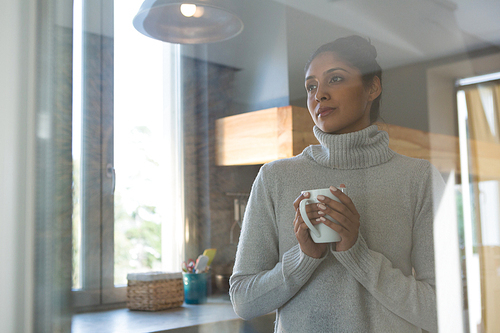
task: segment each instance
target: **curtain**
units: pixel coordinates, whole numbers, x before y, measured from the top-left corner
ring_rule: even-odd
[[[500,82],[496,81],[472,86],[463,89],[466,99],[468,122],[469,149],[470,161],[470,171],[476,181],[496,180],[500,180],[500,149]]]
[[[470,139],[496,143],[500,143],[500,135],[499,131],[500,125],[499,121],[500,117],[500,83],[488,84],[480,85],[465,89],[464,89],[466,96],[468,114]]]

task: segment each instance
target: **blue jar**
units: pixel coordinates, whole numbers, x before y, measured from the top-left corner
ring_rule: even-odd
[[[183,271],[182,276],[183,274],[184,295],[184,299],[186,304],[203,304],[207,302],[207,281],[208,273],[198,273],[200,274],[192,273],[184,273]]]

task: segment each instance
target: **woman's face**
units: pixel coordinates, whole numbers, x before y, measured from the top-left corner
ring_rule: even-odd
[[[305,86],[307,93],[307,106],[314,122],[321,130],[327,133],[340,134],[362,130],[370,125],[370,110],[372,102],[381,92],[379,77],[375,77],[372,84],[368,86],[363,83],[361,73],[358,69],[343,61],[332,52],[322,52],[311,63],[306,73]]]

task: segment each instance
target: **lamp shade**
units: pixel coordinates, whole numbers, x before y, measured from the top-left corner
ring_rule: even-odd
[[[195,0],[184,3],[177,0],[145,0],[134,19],[133,24],[138,31],[147,36],[155,39],[171,43],[186,44],[197,44],[221,41],[229,39],[239,34],[243,29],[243,23],[240,18],[231,11],[228,7],[230,0],[225,1],[217,0]]]

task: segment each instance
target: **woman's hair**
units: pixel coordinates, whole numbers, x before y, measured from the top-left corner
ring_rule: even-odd
[[[380,80],[380,84],[382,84],[382,70],[376,60],[377,54],[376,48],[372,45],[370,41],[356,35],[340,38],[332,42],[320,46],[312,55],[306,64],[305,69],[306,73],[311,63],[320,53],[327,52],[333,52],[344,61],[350,64],[361,72],[363,82],[367,86],[371,84],[375,76],[378,76]],[[380,106],[381,93],[372,103],[370,113],[370,120],[372,124],[379,118]]]

